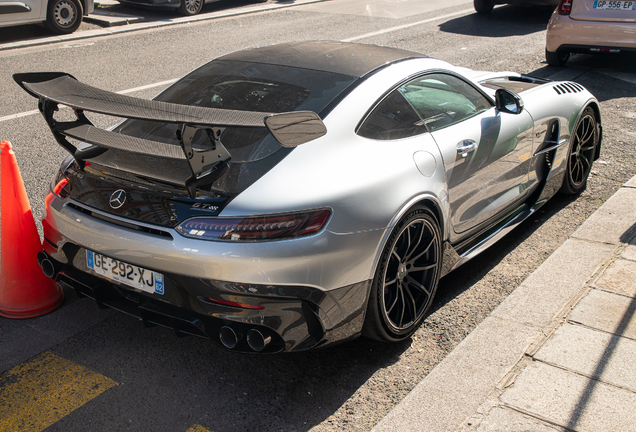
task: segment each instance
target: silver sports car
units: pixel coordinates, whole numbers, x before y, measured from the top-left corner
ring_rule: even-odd
[[[582,191],[601,146],[601,120],[598,101],[583,86],[572,82],[552,82],[508,72],[477,72],[402,49],[340,42],[312,41],[259,47],[226,54],[189,73],[151,101],[110,93],[81,83],[67,73],[17,73],[13,78],[34,97],[57,142],[70,153],[52,182],[43,221],[45,251],[37,256],[45,273],[59,283],[108,306],[139,317],[147,325],[168,325],[178,334],[198,334],[234,351],[272,353],[322,347],[363,335],[390,343],[408,338],[424,320],[440,278],[490,246],[534,212],[558,191],[573,195]],[[85,115],[89,111],[127,119],[107,130],[95,127]],[[56,121],[59,104],[74,109],[76,121]]]

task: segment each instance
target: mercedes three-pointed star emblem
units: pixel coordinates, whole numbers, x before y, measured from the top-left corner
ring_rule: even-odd
[[[123,189],[119,189],[114,192],[113,193],[110,197],[109,201],[109,205],[114,209],[118,209],[118,208],[122,207],[125,202],[127,197],[126,193]]]

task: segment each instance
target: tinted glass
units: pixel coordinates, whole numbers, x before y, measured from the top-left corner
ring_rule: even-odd
[[[387,140],[404,138],[413,136],[427,131],[421,119],[408,102],[399,91],[394,91],[378,104],[360,126],[357,132],[360,136],[373,139],[382,140]]]
[[[344,90],[355,81],[356,77],[328,72],[265,64],[218,60],[209,63],[196,70],[159,95],[156,100],[187,105],[245,111],[257,111],[277,113],[300,110],[308,110],[319,113]],[[282,147],[264,128],[226,128],[221,137],[221,141],[231,154],[233,162],[248,162],[265,158]],[[145,139],[180,145],[175,136],[175,125],[142,120],[127,120],[116,130],[121,133]],[[197,133],[193,140],[193,145],[204,148],[212,145],[206,133]]]
[[[440,73],[441,74],[429,74],[409,82],[397,89],[410,103],[419,115],[426,126],[431,132],[459,122],[492,108],[491,102],[470,84],[454,76]]]

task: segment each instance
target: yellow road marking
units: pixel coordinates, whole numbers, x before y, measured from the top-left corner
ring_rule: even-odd
[[[106,377],[49,352],[44,352],[36,357],[9,370],[0,379],[0,432],[39,432],[46,428],[110,388],[119,384]]]
[[[197,424],[187,430],[186,432],[210,432],[209,430],[200,425]]]

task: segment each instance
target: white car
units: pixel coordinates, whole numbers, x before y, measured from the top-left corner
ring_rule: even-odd
[[[44,22],[51,31],[57,34],[66,34],[74,32],[80,25],[82,21],[82,17],[91,13],[94,9],[94,0],[26,0],[14,1],[0,0],[0,26],[3,27]]]

